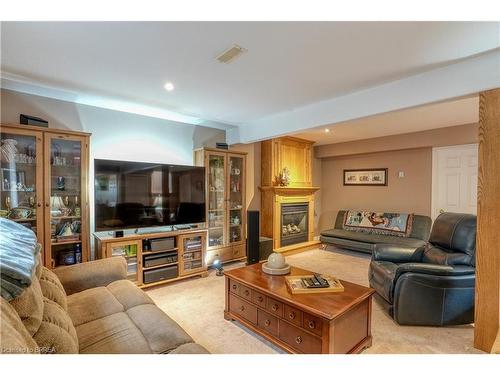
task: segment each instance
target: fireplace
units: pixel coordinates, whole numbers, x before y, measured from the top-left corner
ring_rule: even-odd
[[[309,215],[309,205],[308,201],[303,203],[290,203],[281,205],[281,242],[280,240],[281,247],[294,244],[308,241],[308,235],[309,225],[308,221]]]

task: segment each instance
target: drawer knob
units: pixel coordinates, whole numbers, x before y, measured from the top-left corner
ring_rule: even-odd
[[[277,311],[279,306],[277,304],[272,304],[274,305],[270,308],[274,311]]]
[[[244,311],[245,309],[244,305],[243,307],[242,305],[240,308],[241,311]]]
[[[270,325],[271,323],[269,319],[268,318],[265,322],[265,325],[266,327]]]
[[[237,289],[237,285],[235,284],[234,283],[232,287],[235,291]]]
[[[301,336],[297,336],[295,339],[295,341],[297,344],[301,344],[302,343],[302,339]]]
[[[291,319],[291,320],[295,319],[296,316],[294,312],[290,312],[289,315],[289,319]]]
[[[250,293],[249,290],[245,290],[244,294],[247,296],[249,296]]]
[[[308,325],[310,329],[315,329],[316,327],[316,325],[314,321],[309,321]]]
[[[264,297],[260,296],[257,298],[258,302],[263,302],[263,298]]]

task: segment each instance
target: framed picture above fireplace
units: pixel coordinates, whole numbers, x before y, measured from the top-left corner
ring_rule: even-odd
[[[388,168],[378,168],[376,169],[362,169],[344,170],[343,177],[343,182],[344,186],[388,186]]]

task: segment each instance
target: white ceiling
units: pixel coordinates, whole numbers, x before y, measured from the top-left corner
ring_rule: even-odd
[[[316,145],[332,144],[371,138],[429,130],[439,128],[468,124],[477,123],[479,119],[479,100],[477,96],[445,102],[432,104],[383,114],[360,119],[330,125],[294,135],[298,137],[314,141]],[[324,132],[328,128],[331,132]]]
[[[163,111],[198,118],[198,123],[222,127],[245,126],[278,113],[291,112],[299,108],[409,76],[457,61],[499,47],[499,23],[473,22],[141,22],[2,22],[1,38],[2,70],[4,77],[12,77],[32,85],[31,92],[49,96],[60,90],[68,94],[68,100],[94,96],[102,103],[122,101],[130,107],[143,106],[149,109],[152,116]],[[221,64],[214,58],[235,42],[249,51],[230,64]],[[176,89],[167,93],[162,86],[166,81],[174,82]]]

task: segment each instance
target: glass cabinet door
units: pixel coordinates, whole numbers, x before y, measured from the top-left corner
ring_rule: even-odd
[[[244,183],[245,179],[244,172],[244,159],[242,156],[234,155],[229,155],[229,185],[228,189],[229,193],[229,213],[228,217],[229,221],[229,242],[232,244],[242,242],[243,238],[244,222],[245,219],[243,214],[244,196]]]
[[[208,206],[208,248],[215,248],[226,244],[224,219],[225,217],[225,190],[226,186],[225,173],[225,154],[210,153],[208,156],[208,200],[207,198]]]
[[[202,254],[203,255],[204,240],[204,236],[200,234],[194,234],[190,235],[180,236],[181,242],[181,251],[182,255],[180,258],[180,262],[179,275],[183,276],[187,274],[199,271],[204,267]]]
[[[39,241],[43,241],[43,208],[41,203],[43,198],[42,187],[43,180],[42,171],[42,136],[35,131],[8,128],[2,127],[1,132],[0,207],[0,216],[14,221],[34,231],[37,235]]]
[[[140,245],[140,241],[125,241],[127,242],[111,243],[107,244],[106,257],[113,257],[120,256],[124,257],[127,263],[127,279],[135,283],[139,283],[138,260],[138,250]]]
[[[50,264],[54,267],[74,264],[87,260],[82,258],[82,251],[87,244],[81,241],[86,241],[85,235],[82,235],[82,203],[86,202],[84,194],[85,190],[84,186],[85,180],[82,175],[83,167],[84,143],[82,139],[74,136],[50,135],[45,137],[46,147],[46,163],[49,163],[47,170],[46,179],[48,186],[48,191],[45,204],[50,227],[46,229],[46,249],[51,249],[46,254],[46,264]]]

